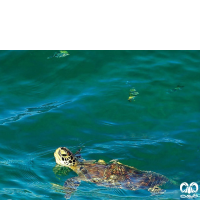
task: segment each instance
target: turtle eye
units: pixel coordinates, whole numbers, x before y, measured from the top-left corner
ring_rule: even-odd
[[[62,154],[62,156],[67,156],[67,154]]]

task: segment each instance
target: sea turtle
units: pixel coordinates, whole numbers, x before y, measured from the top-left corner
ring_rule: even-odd
[[[149,171],[145,171],[139,170],[134,167],[124,165],[119,162],[115,160],[110,161],[110,163],[106,163],[105,161],[101,160],[97,162],[86,161],[81,158],[79,154],[80,152],[73,154],[68,148],[64,147],[60,147],[54,152],[54,156],[57,164],[71,169],[79,175],[68,179],[64,184],[64,188],[66,192],[66,199],[70,198],[71,194],[75,191],[82,181],[85,181],[95,183],[98,185],[107,187],[125,189],[130,190],[134,190],[145,189],[154,194],[163,194],[165,191],[158,187],[169,181],[168,178],[160,174],[153,172]]]
[[[59,52],[54,53],[54,55],[49,57],[46,58],[49,59],[50,59],[54,57],[59,58],[65,57],[69,55],[70,54],[66,51],[62,50]]]

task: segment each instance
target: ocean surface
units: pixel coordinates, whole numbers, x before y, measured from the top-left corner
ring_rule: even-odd
[[[82,156],[85,160],[97,160],[102,159],[108,162],[115,159],[124,164],[136,167],[141,170],[157,172],[169,178],[174,183],[162,187],[167,191],[162,195],[153,196],[147,191],[131,191],[102,187],[83,181],[74,194],[73,192],[71,199],[123,199],[180,199],[180,184],[184,182],[190,183],[195,182],[200,186],[200,63],[200,51],[68,51],[69,55],[61,57],[57,56],[60,51],[0,51],[0,179],[0,200],[22,200],[31,199],[65,200],[62,186],[67,179],[76,175],[73,171],[62,167],[55,167],[54,151],[59,147],[66,147],[75,153],[80,147]],[[133,89],[139,93],[134,96],[130,94]]]

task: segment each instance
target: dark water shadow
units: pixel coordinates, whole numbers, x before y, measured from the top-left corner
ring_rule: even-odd
[[[70,101],[66,101],[61,103],[56,102],[48,103],[38,107],[26,108],[27,109],[23,112],[21,112],[17,114],[14,116],[8,117],[10,118],[0,119],[0,125],[5,125],[3,124],[15,122],[23,118],[27,117],[31,115],[41,114],[42,113],[49,112],[49,111],[57,108],[63,105],[72,102]]]

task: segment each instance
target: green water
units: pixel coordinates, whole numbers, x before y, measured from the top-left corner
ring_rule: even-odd
[[[86,159],[103,159],[107,162],[113,159],[117,159],[124,164],[133,166],[139,169],[157,172],[162,174],[175,181],[176,184],[168,186],[164,195],[152,196],[147,191],[123,191],[101,187],[85,182],[81,183],[77,191],[73,194],[71,199],[180,199],[180,183],[185,182],[189,183],[194,182],[200,184],[200,157],[199,153],[200,141],[200,51],[68,51],[70,55],[60,58],[46,59],[58,51],[0,51],[0,132],[1,136],[0,143],[0,199],[24,200],[29,199],[55,199],[64,200],[64,193],[58,186],[62,186],[68,178],[75,176],[74,171],[55,170],[55,160],[53,154],[56,148],[64,145],[74,152],[82,146],[82,156]],[[129,90],[134,87],[139,93],[132,102],[128,102]],[[177,85],[185,86],[180,90],[175,90]]]

